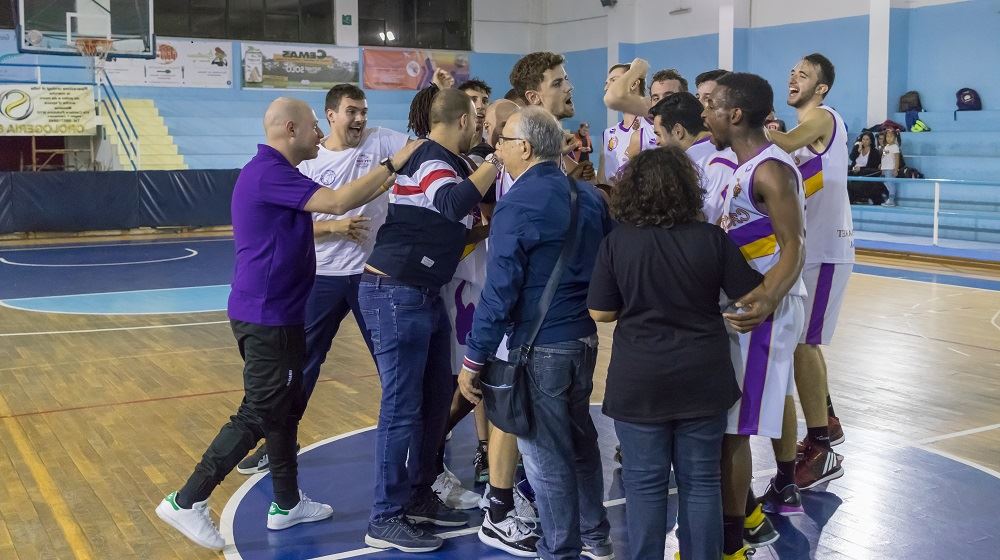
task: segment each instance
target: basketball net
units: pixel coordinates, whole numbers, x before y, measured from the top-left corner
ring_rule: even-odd
[[[114,40],[103,38],[76,38],[74,42],[76,49],[82,56],[91,58],[93,62],[95,74],[95,78],[99,77],[100,72],[104,67],[109,57],[113,52],[113,48]]]

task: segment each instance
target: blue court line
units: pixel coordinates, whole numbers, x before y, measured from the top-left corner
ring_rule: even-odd
[[[50,296],[8,299],[0,301],[0,305],[16,309],[48,313],[106,315],[129,315],[150,314],[193,313],[225,310],[230,290],[230,285],[215,285],[184,288],[175,288]]]
[[[854,273],[873,275],[897,279],[957,286],[971,288],[994,291],[1000,291],[1000,281],[954,275],[904,269],[855,264]]]

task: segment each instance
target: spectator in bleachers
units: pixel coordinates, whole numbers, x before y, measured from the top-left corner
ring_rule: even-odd
[[[894,129],[885,130],[885,143],[882,148],[880,168],[882,172],[882,176],[888,178],[896,178],[899,172],[902,156],[898,134]],[[891,181],[887,183],[889,195],[884,204],[886,206],[895,206],[896,186],[894,182]]]
[[[880,175],[881,151],[877,148],[874,134],[870,132],[864,132],[855,143],[850,155],[850,165],[849,174],[855,176],[876,176]]]

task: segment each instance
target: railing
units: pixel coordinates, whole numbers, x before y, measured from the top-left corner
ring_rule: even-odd
[[[108,120],[122,144],[132,170],[137,171],[140,165],[139,144],[139,135],[128,114],[123,103],[105,70],[92,64],[82,65],[49,64],[37,63],[33,64],[6,62],[0,57],[0,68],[34,68],[34,79],[37,84],[43,84],[42,69],[80,70],[92,72],[91,81],[44,80],[44,83],[64,85],[94,85],[96,96],[95,103],[97,114],[100,117],[102,109],[108,116]],[[0,83],[22,83],[27,80],[13,80],[0,78]]]
[[[881,183],[921,183],[925,184],[930,183],[934,183],[933,212],[932,243],[935,247],[939,245],[939,238],[941,195],[942,185],[958,185],[956,184],[975,186],[998,186],[997,182],[951,179],[931,178],[931,179],[871,177],[852,176],[847,179],[851,181]]]

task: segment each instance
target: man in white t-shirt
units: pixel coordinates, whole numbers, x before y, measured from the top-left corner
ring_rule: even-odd
[[[352,312],[370,351],[372,346],[358,306],[358,283],[375,241],[375,234],[386,218],[388,202],[383,190],[381,194],[364,205],[341,215],[313,213],[316,262],[316,278],[306,306],[306,335],[307,359],[303,374],[303,411],[315,386],[320,370],[341,323],[348,312]],[[407,143],[408,135],[383,128],[366,128],[368,106],[363,90],[351,84],[340,84],[330,89],[325,100],[326,117],[330,125],[330,133],[321,143],[316,159],[303,161],[298,167],[303,174],[321,184],[335,190],[350,182],[361,179],[402,148]],[[265,444],[239,463],[238,470],[242,475],[268,471],[269,465]],[[387,182],[387,188],[392,186],[393,174]]]

